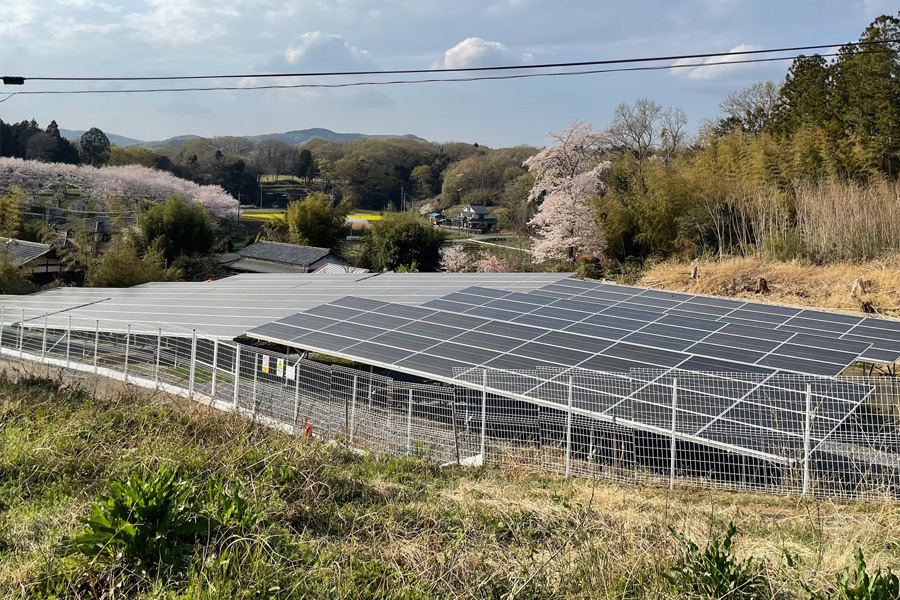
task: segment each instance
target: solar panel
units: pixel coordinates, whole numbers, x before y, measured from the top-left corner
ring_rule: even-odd
[[[640,310],[656,305],[665,313],[678,316],[707,315],[715,317],[719,321],[760,328],[765,327],[787,332],[813,334],[821,338],[871,344],[870,348],[860,353],[859,359],[871,362],[900,362],[900,322],[874,318],[727,299],[713,298],[680,293],[622,286],[606,283],[593,283],[570,280],[563,282],[555,282],[535,291],[534,295],[545,296],[548,292],[561,299],[569,298],[583,300],[594,298],[618,300],[620,304]],[[667,300],[671,306],[661,306],[660,299]]]
[[[5,296],[0,299],[4,324],[12,324],[24,320],[27,326],[43,327],[45,315],[49,328],[68,329],[70,316],[73,330],[95,330],[98,320],[102,331],[125,331],[129,324],[133,332],[154,333],[160,328],[168,335],[191,335],[192,329],[202,336],[233,338],[252,328],[346,296],[354,296],[391,302],[393,306],[391,316],[402,316],[402,306],[416,305],[474,285],[492,285],[501,294],[518,291],[526,292],[568,277],[565,273],[463,274],[440,273],[370,274],[245,274],[210,282],[158,282],[122,289],[90,288],[59,288],[25,296]]]
[[[768,322],[734,318],[738,323],[692,317],[674,316],[643,306],[636,308],[631,305],[633,298],[626,304],[611,304],[605,301],[598,302],[584,296],[577,300],[541,296],[537,293],[510,293],[499,297],[480,288],[469,288],[447,296],[459,301],[449,305],[442,299],[426,303],[425,307],[580,334],[612,341],[626,341],[633,344],[742,363],[773,367],[791,371],[830,375],[838,375],[870,347],[868,342],[835,339],[811,334],[806,330],[795,332],[777,330]],[[783,312],[781,319],[800,312],[794,308]],[[542,298],[540,303],[524,302],[529,297]],[[683,306],[685,301],[670,301],[671,306]],[[659,303],[662,298],[651,298],[650,303]]]

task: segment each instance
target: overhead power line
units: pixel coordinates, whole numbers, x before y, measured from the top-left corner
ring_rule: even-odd
[[[656,65],[650,66],[555,72],[548,72],[502,75],[490,75],[466,77],[446,78],[410,79],[381,81],[359,81],[336,83],[314,83],[274,84],[242,86],[189,87],[177,88],[146,88],[105,90],[101,89],[21,91],[11,93],[0,101],[2,103],[17,95],[65,95],[88,94],[137,94],[179,92],[268,90],[276,89],[323,88],[342,88],[372,86],[388,86],[418,84],[510,80],[550,77],[571,76],[624,72],[657,71],[690,68],[697,68],[762,63],[793,60],[800,56],[795,56],[763,58],[688,64]],[[879,49],[851,53],[855,55],[880,53]],[[838,53],[822,54],[822,57],[837,57]]]
[[[226,79],[301,77],[367,76],[380,75],[400,75],[521,70],[535,70],[557,68],[577,68],[593,66],[605,66],[621,64],[715,58],[729,56],[741,56],[826,49],[851,45],[856,46],[882,45],[900,42],[900,40],[878,40],[872,41],[749,50],[664,56],[570,62],[494,66],[427,69],[344,71],[336,72],[263,73],[249,74],[201,75],[173,76],[111,77],[68,77],[64,76],[52,77],[13,77],[17,80],[32,81],[67,81],[100,82],[123,81],[164,81]]]

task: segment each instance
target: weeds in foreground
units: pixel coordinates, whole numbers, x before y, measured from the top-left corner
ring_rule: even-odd
[[[679,594],[692,598],[730,600],[761,600],[772,596],[764,567],[751,559],[740,560],[734,554],[734,546],[737,533],[736,525],[731,521],[723,539],[714,539],[702,551],[694,541],[670,529],[672,534],[680,544],[683,554],[665,576]]]

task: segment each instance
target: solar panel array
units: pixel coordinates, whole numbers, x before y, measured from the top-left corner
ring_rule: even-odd
[[[673,300],[660,297],[648,298],[643,305],[585,296],[561,298],[539,293],[507,293],[485,288],[473,287],[424,304],[430,308],[565,331],[607,340],[683,352],[718,362],[722,360],[751,366],[766,367],[826,376],[839,374],[869,349],[869,343],[836,339],[816,334],[809,330],[802,332],[766,328],[764,320],[751,324],[721,321],[704,311],[720,312],[720,307],[713,305],[676,309]],[[720,365],[710,365],[709,370],[723,370]],[[715,303],[720,299],[702,298]]]
[[[197,331],[199,335],[232,338],[242,334],[249,328],[352,294],[406,304],[418,304],[473,285],[486,284],[508,290],[529,291],[566,278],[567,274],[526,273],[506,274],[451,274],[421,273],[389,274],[255,274],[240,275],[211,282],[170,282],[152,283],[125,289],[101,288],[59,288],[26,296],[0,296],[3,320],[6,325],[21,322],[24,309],[26,325],[42,327],[46,314],[48,328],[67,329],[70,316],[73,330],[94,330],[99,319],[101,330],[124,332],[129,324],[134,332],[155,332],[158,327],[170,333]]]
[[[656,430],[667,407],[664,375],[642,382],[636,374],[653,367],[661,373],[722,372],[709,381],[691,391],[682,410],[679,434],[712,443],[736,445],[739,437],[766,429],[766,418],[797,424],[805,412],[805,390],[771,384],[770,379],[790,377],[769,366],[694,355],[683,350],[647,345],[648,339],[628,340],[628,331],[614,339],[599,336],[591,323],[584,329],[567,322],[564,329],[543,319],[559,319],[563,314],[514,313],[513,306],[494,303],[502,297],[521,304],[521,294],[480,288],[481,298],[494,298],[481,306],[480,314],[448,312],[433,305],[449,301],[453,294],[428,306],[412,307],[352,297],[343,298],[249,331],[251,337],[356,360],[365,363],[442,381],[478,385],[485,369],[495,374],[490,385],[493,392],[559,405],[566,396],[560,389],[568,375],[575,377],[575,408],[597,416],[633,420],[637,426]],[[820,441],[872,391],[864,386],[844,389],[832,397],[830,387],[817,384],[814,402],[820,413],[813,439]],[[752,442],[760,452],[774,452],[775,447],[802,442],[795,430]],[[533,302],[530,306],[545,307],[555,299],[543,295],[543,302]],[[527,314],[537,319],[513,320]],[[511,376],[496,378],[497,372],[507,372]],[[699,329],[706,336],[716,330]]]
[[[839,342],[855,342],[872,346],[860,356],[861,360],[878,363],[892,363],[900,360],[900,322],[883,319],[738,300],[717,298],[605,283],[594,283],[569,279],[553,283],[535,292],[537,295],[590,302],[610,307],[659,312],[676,317],[700,318],[727,324],[824,337]]]

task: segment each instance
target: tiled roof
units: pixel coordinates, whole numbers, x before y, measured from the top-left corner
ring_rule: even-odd
[[[277,242],[260,241],[246,247],[238,252],[241,257],[279,263],[299,267],[307,267],[312,264],[330,254],[330,249],[296,245]]]
[[[490,214],[488,209],[484,205],[478,204],[468,204],[463,210],[463,212],[470,210],[478,215],[486,216]]]
[[[0,237],[0,253],[14,265],[19,266],[26,264],[46,254],[52,250],[51,245],[8,238]]]
[[[225,264],[229,268],[238,271],[254,273],[304,273],[308,271],[307,267],[297,266],[270,261],[248,258],[239,258],[238,260]]]

